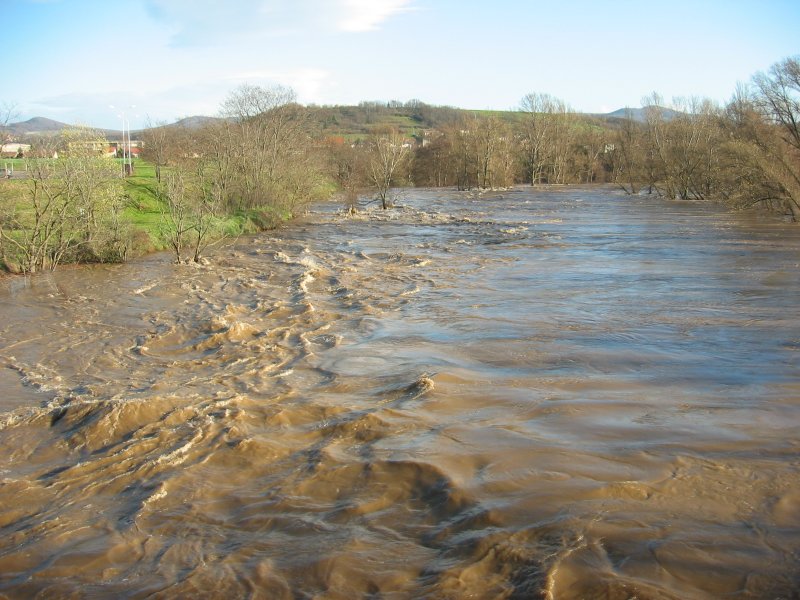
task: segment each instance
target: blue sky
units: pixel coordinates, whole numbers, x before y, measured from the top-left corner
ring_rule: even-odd
[[[800,3],[796,0],[676,0],[671,2],[562,0],[541,1],[405,0],[61,0],[0,0],[5,52],[0,77],[0,103],[15,103],[18,120],[36,116],[119,129],[123,111],[133,127],[197,114],[214,115],[227,94],[242,83],[292,86],[303,104],[355,104],[362,100],[419,99],[429,103],[480,109],[514,109],[529,92],[550,93],[582,112],[606,112],[627,106],[638,107],[643,97],[656,90],[665,98],[699,96],[725,102],[738,84],[783,58],[800,53]]]

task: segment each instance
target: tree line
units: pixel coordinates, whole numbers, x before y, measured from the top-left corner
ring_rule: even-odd
[[[631,111],[619,118],[604,118],[576,113],[563,101],[546,94],[526,94],[516,111],[504,113],[478,112],[427,106],[419,102],[378,104],[370,103],[366,107],[373,121],[379,121],[380,112],[405,115],[427,126],[412,147],[397,132],[376,124],[371,134],[351,143],[331,148],[329,157],[337,183],[352,199],[359,190],[375,190],[384,207],[389,176],[392,185],[489,189],[521,184],[613,183],[630,194],[653,193],[671,199],[719,201],[735,208],[757,207],[800,220],[800,62],[797,56],[775,63],[767,72],[756,74],[748,85],[739,85],[725,106],[701,98],[676,98],[669,104],[655,92],[642,100],[643,109]]]
[[[613,183],[629,193],[656,193],[666,198],[721,201],[733,207],[761,207],[800,220],[800,63],[797,57],[782,60],[739,87],[724,107],[703,99],[676,99],[668,106],[657,93],[643,99],[643,109],[614,120],[576,113],[562,100],[540,92],[526,95],[515,112],[468,111],[417,102],[366,102],[357,107],[300,106],[291,88],[244,85],[233,91],[221,106],[221,117],[196,127],[152,126],[143,132],[146,159],[156,167],[154,188],[162,215],[161,238],[179,260],[200,260],[205,249],[237,227],[270,228],[303,212],[310,203],[341,192],[351,212],[373,199],[383,208],[391,207],[390,189],[399,186],[456,187],[461,190],[504,188],[514,185]],[[6,266],[26,273],[51,268],[64,261],[122,261],[134,247],[135,232],[123,217],[129,204],[118,163],[97,156],[96,147],[103,142],[95,131],[74,129],[59,137],[35,143],[41,158],[31,157],[25,185],[0,197],[0,256]],[[335,135],[345,119],[361,128],[357,135]],[[386,115],[402,115],[414,128],[398,128]],[[60,149],[59,159],[49,158],[55,149]]]

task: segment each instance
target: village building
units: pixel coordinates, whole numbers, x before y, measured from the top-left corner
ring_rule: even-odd
[[[23,158],[26,154],[30,152],[31,146],[30,144],[26,144],[14,142],[9,142],[1,145],[0,148],[0,157],[5,158]]]

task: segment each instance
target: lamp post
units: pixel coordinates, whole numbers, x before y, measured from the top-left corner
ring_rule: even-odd
[[[130,135],[130,123],[123,111],[117,115],[122,121],[122,130],[123,170],[123,176],[131,175],[133,170],[132,165],[131,140]],[[110,105],[110,108],[115,109],[114,105]],[[126,141],[126,128],[127,130],[127,144]],[[136,108],[133,104],[130,108]]]

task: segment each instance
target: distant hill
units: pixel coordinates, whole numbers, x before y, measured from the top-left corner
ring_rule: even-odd
[[[646,114],[649,109],[654,108],[659,108],[665,121],[670,121],[683,113],[664,107],[643,107],[641,108],[622,108],[612,112],[595,116],[608,119],[631,119],[637,122],[643,123],[646,119]]]
[[[15,138],[22,138],[26,136],[53,136],[58,135],[63,129],[74,126],[69,124],[44,117],[34,117],[25,121],[9,124],[4,127],[0,127],[0,132],[4,132],[9,134]],[[99,131],[108,138],[120,138],[122,134],[120,130],[112,130],[100,129]]]
[[[182,127],[189,129],[198,129],[210,123],[214,123],[220,121],[220,118],[197,115],[196,116],[184,117],[171,125]]]
[[[219,117],[210,117],[199,115],[192,116],[183,118],[173,123],[157,124],[153,125],[153,129],[157,129],[162,127],[169,128],[182,128],[190,130],[197,130],[209,124],[215,123],[221,120]],[[148,129],[142,129],[138,130],[134,130],[130,133],[133,138],[140,137]]]
[[[68,125],[64,123],[43,117],[34,117],[26,121],[10,124],[1,129],[10,133],[15,136],[34,135],[55,135]]]
[[[455,122],[463,115],[488,112],[429,105],[419,102],[405,104],[395,103],[364,102],[356,106],[313,106],[309,107],[323,134],[331,136],[344,136],[351,139],[363,137],[371,132],[389,128],[395,129],[408,136],[419,135],[423,130],[440,128]],[[20,138],[30,135],[55,135],[71,125],[44,117],[35,117],[25,121],[11,124],[0,130],[7,132],[13,137]],[[588,114],[584,116],[612,122],[630,118],[638,122],[644,122],[647,108],[622,108],[612,112],[601,114]],[[218,122],[222,118],[196,115],[183,118],[173,123],[160,126],[167,127],[179,127],[196,130],[210,123]],[[487,111],[509,122],[517,120],[521,114],[515,111]],[[102,133],[111,140],[122,138],[122,131],[101,129]],[[669,121],[681,113],[667,108],[661,108],[664,118]],[[133,138],[139,138],[145,130],[135,130],[130,133]]]

